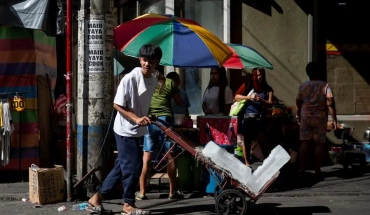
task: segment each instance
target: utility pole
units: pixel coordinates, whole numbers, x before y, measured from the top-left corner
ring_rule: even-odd
[[[112,58],[113,48],[113,17],[112,13],[114,5],[113,0],[81,0],[81,8],[78,14],[78,62],[77,95],[77,176],[79,181],[88,171],[97,166],[104,166],[104,151],[101,152],[103,142],[109,127],[113,106],[113,62]],[[101,181],[102,174],[98,172],[97,175]]]

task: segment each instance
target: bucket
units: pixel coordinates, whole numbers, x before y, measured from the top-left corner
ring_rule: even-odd
[[[204,187],[203,189],[206,194],[214,194],[215,191],[218,183],[220,183],[222,177],[217,174],[211,169],[210,168],[210,172],[206,169],[204,167],[203,174],[203,179]],[[235,146],[229,145],[224,145],[216,144],[220,147],[223,148],[228,152],[232,154],[234,154]],[[216,181],[217,179],[217,183]]]
[[[337,128],[334,132],[335,137],[339,139],[346,140],[344,139],[348,139],[353,136],[352,135],[354,128],[354,126],[344,123],[340,123],[342,124],[338,124]]]
[[[177,185],[180,190],[191,192],[194,191],[199,191],[199,183],[200,179],[199,176],[200,171],[199,166],[195,160],[192,156],[186,153],[184,153],[177,158],[176,161],[178,172]]]

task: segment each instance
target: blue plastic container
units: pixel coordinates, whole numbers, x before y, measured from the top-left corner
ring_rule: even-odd
[[[219,184],[222,178],[211,169],[210,168],[210,172],[205,168],[203,168],[203,178],[204,192],[207,194],[213,194],[217,186],[217,184],[218,182]],[[235,146],[231,145],[220,145],[218,144],[219,147],[226,149],[226,151],[232,154],[234,154],[234,152]],[[211,171],[211,175],[210,173]],[[216,182],[217,179],[217,183]]]
[[[366,155],[366,161],[369,162],[370,162],[370,143],[367,144],[363,146],[363,151]]]

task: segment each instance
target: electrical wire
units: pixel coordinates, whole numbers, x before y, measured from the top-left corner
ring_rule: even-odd
[[[94,165],[95,168],[98,162],[100,157],[107,139],[110,129],[110,128],[112,124],[113,117],[114,115],[115,109],[113,109],[111,115],[111,117],[109,123],[108,130],[107,128],[106,134],[101,147],[99,152],[98,156]]]

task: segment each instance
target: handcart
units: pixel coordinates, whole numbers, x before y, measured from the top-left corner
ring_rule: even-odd
[[[171,152],[175,147],[179,147],[185,150],[196,158],[199,162],[203,164],[208,171],[211,171],[211,169],[216,173],[222,176],[222,180],[218,183],[217,182],[218,187],[215,192],[215,207],[217,214],[221,215],[238,214],[246,214],[247,210],[247,203],[255,203],[262,195],[274,181],[278,177],[279,173],[278,171],[264,186],[257,195],[253,193],[245,186],[241,184],[236,180],[232,178],[230,174],[226,171],[220,168],[200,153],[201,150],[197,147],[189,140],[185,137],[173,130],[165,121],[161,120],[154,116],[150,116],[151,122],[160,128],[168,137],[174,141],[174,143],[163,157],[160,162],[160,163],[168,157]],[[132,129],[138,128],[140,126],[136,126]]]

